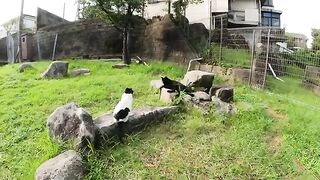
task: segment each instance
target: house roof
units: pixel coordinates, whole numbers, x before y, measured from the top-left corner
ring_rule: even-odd
[[[287,33],[285,34],[290,35],[296,38],[303,39],[309,40],[308,39],[308,37],[306,35],[298,33]]]

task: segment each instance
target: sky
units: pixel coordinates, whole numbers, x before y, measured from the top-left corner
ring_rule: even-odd
[[[64,3],[66,3],[65,14],[65,18],[70,21],[74,21],[76,17],[76,0],[24,0],[24,14],[34,15],[35,16],[37,12],[37,7],[39,7],[57,15],[62,17],[63,15],[63,9]],[[21,4],[21,0],[0,0],[0,25],[6,22],[11,19],[20,15]]]
[[[312,28],[316,28],[320,29],[320,8],[319,10],[320,4],[320,0],[302,0],[304,1],[298,0],[274,0],[274,3],[275,9],[282,10],[283,12],[282,17],[281,15],[282,27],[286,27],[286,32],[299,33],[307,35],[309,39],[308,44],[310,48],[310,46],[312,41],[311,30]]]
[[[320,9],[319,11],[320,4],[320,0],[274,0],[275,9],[284,11],[281,17],[282,26],[285,27],[287,32],[301,33],[307,35],[310,40],[309,45],[311,44],[311,28],[320,28]],[[25,4],[24,11],[25,14],[36,15],[36,11],[37,7],[42,8],[57,15],[62,16],[63,14],[63,6],[65,2],[66,4],[65,18],[70,21],[75,20],[76,16],[76,6],[75,4],[76,0],[25,0]],[[13,18],[20,14],[20,10],[21,0],[0,0],[0,14],[0,25]]]

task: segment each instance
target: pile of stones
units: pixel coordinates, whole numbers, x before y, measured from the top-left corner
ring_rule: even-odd
[[[214,78],[214,74],[202,71],[196,70],[194,71],[190,71],[186,73],[184,77],[180,82],[184,85],[188,87],[194,91],[188,94],[184,94],[182,98],[184,102],[193,104],[202,109],[206,111],[210,111],[213,105],[218,113],[232,114],[236,113],[237,110],[233,102],[234,92],[234,88],[228,85],[222,86],[217,86],[213,85]],[[179,92],[173,92],[170,89],[162,88],[163,85],[162,80],[153,80],[150,82],[150,86],[156,89],[160,89],[160,100],[165,102],[170,103],[174,102],[177,97],[179,96]]]

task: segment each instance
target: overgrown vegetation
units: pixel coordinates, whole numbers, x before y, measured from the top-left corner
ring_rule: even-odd
[[[102,148],[91,152],[87,164],[89,171],[87,179],[211,179],[219,178],[232,179],[293,179],[320,178],[319,107],[319,98],[298,85],[296,81],[291,82],[287,79],[285,83],[274,81],[272,91],[253,90],[244,86],[236,87],[235,92],[235,102],[238,108],[238,113],[233,116],[226,116],[218,115],[213,111],[206,114],[193,107],[188,107],[183,111],[168,118],[164,123],[153,126],[140,133],[128,137],[125,144]],[[0,177],[6,179],[32,179],[36,168],[44,161],[68,148],[58,146],[49,139],[47,130],[45,126],[47,117],[59,106],[71,102],[76,102],[91,112],[94,117],[111,110],[121,95],[123,88],[129,86],[135,89],[135,96],[134,107],[153,106],[165,105],[159,101],[157,91],[149,88],[150,79],[158,79],[162,74],[177,79],[182,78],[183,70],[179,67],[168,64],[154,63],[149,67],[134,65],[127,69],[115,70],[111,68],[113,63],[94,61],[70,61],[70,69],[86,67],[92,71],[91,75],[74,78],[66,78],[58,80],[43,80],[38,78],[41,72],[45,70],[49,62],[34,63],[35,68],[21,74],[17,72],[17,65],[8,65],[0,68],[0,138]],[[302,103],[296,102],[296,97],[301,98]]]

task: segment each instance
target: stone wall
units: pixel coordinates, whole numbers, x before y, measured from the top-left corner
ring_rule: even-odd
[[[58,34],[56,50],[56,58],[58,59],[83,56],[88,57],[93,57],[118,56],[122,54],[122,34],[117,29],[110,25],[94,20],[84,20],[86,21],[70,22],[66,22],[51,26],[44,27],[34,35],[35,42],[34,43],[33,59],[51,59],[56,35]],[[163,20],[151,23],[148,26],[145,21],[140,19],[130,34],[130,52],[133,57],[137,55],[146,59],[167,60],[173,60],[181,62],[186,62],[190,59],[194,58],[196,55],[189,45],[187,40],[181,32],[179,28],[174,25],[171,19],[164,19]]]
[[[37,30],[38,30],[44,27],[49,26],[55,25],[60,23],[62,22],[66,22],[66,20],[62,18],[47,11],[40,8],[38,8],[37,11]]]
[[[7,61],[7,51],[6,38],[2,38],[1,40],[0,38],[0,61]]]
[[[34,37],[36,46],[35,53],[37,56],[33,57],[37,59],[40,57],[43,59],[51,59],[52,57],[54,44],[56,35],[57,35],[56,58],[62,58],[82,56],[92,55],[107,54],[117,54],[121,52],[121,34],[114,28],[110,26],[107,26],[102,23],[89,21],[79,21],[77,22],[73,22],[61,23],[57,25],[53,26],[48,26],[40,30]]]

